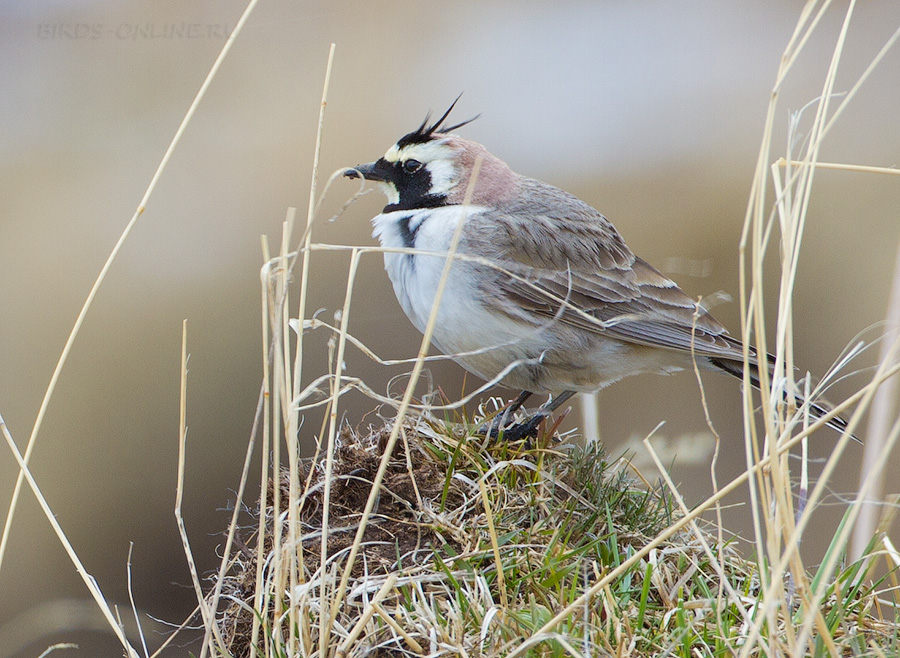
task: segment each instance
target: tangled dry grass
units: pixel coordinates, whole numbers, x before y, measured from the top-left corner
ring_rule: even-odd
[[[551,427],[535,446],[483,440],[465,422],[442,422],[411,402],[429,350],[430,322],[401,400],[380,396],[343,370],[347,345],[378,358],[347,332],[359,256],[376,248],[314,243],[311,237],[319,197],[314,174],[305,232],[294,249],[292,212],[285,223],[280,254],[272,258],[264,243],[263,300],[264,374],[257,425],[252,433],[220,570],[204,591],[181,515],[186,433],[186,348],[183,359],[180,473],[176,512],[205,634],[200,657],[329,658],[587,656],[900,656],[897,598],[900,557],[883,526],[863,525],[861,558],[847,558],[850,531],[900,437],[900,420],[886,412],[878,441],[867,441],[871,466],[819,566],[805,565],[798,547],[852,433],[899,366],[900,340],[887,340],[871,380],[835,410],[850,415],[850,425],[810,488],[804,461],[799,480],[789,460],[813,430],[784,400],[795,389],[792,349],[793,288],[812,184],[818,168],[897,175],[895,169],[819,161],[820,146],[877,64],[900,38],[898,28],[839,102],[834,82],[856,2],[850,1],[819,98],[810,104],[814,119],[803,141],[789,133],[787,153],[775,158],[772,152],[778,96],[797,58],[833,2],[807,0],[783,56],[774,82],[740,246],[742,337],[759,352],[777,355],[772,381],[763,369],[760,401],[745,389],[745,434],[730,441],[745,448],[747,470],[690,510],[672,485],[651,485],[624,459],[609,460],[598,447],[559,443]],[[21,468],[0,545],[1,563],[19,493],[27,483],[109,626],[130,658],[139,657],[120,620],[69,542],[27,466],[45,411],[74,339],[113,260],[141,214],[187,123],[257,1],[251,1],[184,119],[136,211],[89,294],[58,363],[23,454],[0,417],[0,430]],[[328,327],[306,309],[310,254],[317,250],[351,253],[344,303],[333,331],[328,374],[304,372],[304,330]],[[721,525],[705,526],[701,514],[716,507],[724,494],[744,485],[754,522],[752,556],[739,553]],[[338,408],[350,391],[360,391],[395,411],[395,421],[363,433],[340,427]],[[767,250],[777,248],[782,259],[774,342],[768,344],[763,270]],[[298,442],[304,413],[316,406],[326,409],[314,459],[300,460]],[[255,515],[240,517],[252,455],[262,455],[262,489]],[[310,401],[317,388],[328,388],[326,400]],[[791,152],[791,146],[803,142],[803,153]],[[295,276],[301,290],[288,290]]]
[[[327,654],[340,657],[459,656],[559,656],[731,655],[738,654],[760,595],[756,563],[743,558],[730,541],[719,545],[712,529],[683,530],[672,534],[593,596],[588,596],[554,632],[538,632],[557,612],[571,605],[594,583],[628,560],[681,517],[672,495],[661,486],[650,487],[624,458],[609,460],[599,448],[544,441],[537,447],[486,440],[460,425],[450,426],[424,414],[405,420],[403,449],[391,458],[355,564],[345,563],[391,429],[384,426],[359,433],[344,427],[335,455],[326,563],[320,561],[324,472],[320,464],[304,461],[301,474],[308,483],[298,511],[299,536],[295,546],[283,541],[275,554],[274,529],[288,537],[289,472],[281,472],[278,515],[274,513],[275,490],[269,487],[262,551],[251,522],[222,589],[227,604],[217,621],[224,644],[219,655],[235,657],[317,655],[321,615],[327,614],[344,569],[351,569],[348,591],[331,625]],[[860,570],[855,568],[851,592],[835,593],[823,607],[833,641],[862,656],[869,644],[884,649],[897,642],[895,625],[879,617],[875,590],[854,581]],[[774,645],[786,646],[795,620],[784,617],[750,655],[762,655]],[[297,584],[292,586],[273,576],[285,559],[297,566]],[[289,650],[289,609],[293,607],[297,647]],[[787,609],[796,612],[803,608],[798,598]],[[259,560],[263,560],[263,581],[258,580]],[[267,601],[263,609],[253,609],[258,600]]]

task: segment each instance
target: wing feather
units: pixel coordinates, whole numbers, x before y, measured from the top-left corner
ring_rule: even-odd
[[[741,342],[728,335],[726,329],[668,278],[631,252],[614,226],[600,213],[575,197],[546,183],[522,178],[522,192],[499,212],[471,216],[468,221],[478,225],[466,231],[471,253],[487,254],[513,277],[496,270],[495,275],[481,278],[486,282],[481,292],[489,299],[494,296],[496,308],[518,318],[536,315],[544,321],[552,318],[587,330],[601,332],[630,343],[688,352],[693,344],[696,355],[716,358],[742,359]]]

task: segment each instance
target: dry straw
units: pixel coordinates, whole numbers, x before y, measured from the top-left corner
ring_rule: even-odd
[[[9,446],[19,464],[20,468],[0,542],[0,569],[3,562],[23,482],[27,482],[38,500],[56,535],[110,626],[111,631],[119,638],[128,657],[139,655],[124,636],[121,621],[117,619],[95,581],[80,560],[55,517],[28,469],[28,462],[36,444],[43,421],[58,380],[72,347],[96,295],[114,261],[138,220],[144,213],[159,180],[196,110],[225,58],[244,27],[258,0],[250,0],[207,75],[163,156],[135,212],[117,241],[87,296],[74,324],[52,375],[44,396],[24,453],[20,453],[2,420],[0,424]]]
[[[813,116],[803,152],[772,156],[778,98],[799,56],[833,3],[809,0],[782,58],[771,97],[740,246],[742,333],[747,346],[776,355],[774,374],[762,372],[762,413],[757,417],[748,380],[744,388],[746,471],[720,487],[706,500],[690,509],[667,476],[665,484],[652,488],[626,460],[610,460],[596,444],[583,448],[556,443],[551,427],[532,446],[498,443],[475,435],[472,428],[499,408],[498,400],[483,404],[472,420],[457,411],[497,381],[490,382],[462,400],[414,399],[421,373],[433,356],[428,355],[436,314],[433,310],[400,399],[378,394],[343,368],[347,351],[354,348],[385,364],[348,331],[359,262],[381,248],[326,244],[314,241],[319,198],[343,171],[335,172],[318,193],[318,161],[335,46],[331,46],[322,98],[306,224],[298,240],[293,208],[287,214],[277,256],[263,239],[262,320],[264,379],[222,559],[211,590],[205,592],[196,570],[182,514],[187,385],[185,325],[179,466],[176,514],[205,632],[199,656],[250,657],[463,656],[730,655],[883,655],[900,651],[893,572],[880,581],[866,576],[881,557],[892,570],[900,561],[887,536],[869,531],[864,555],[857,562],[846,562],[848,540],[863,503],[878,485],[878,467],[867,473],[821,565],[806,565],[798,547],[843,452],[881,385],[897,373],[899,338],[887,345],[871,380],[815,423],[788,401],[808,382],[794,382],[792,300],[812,186],[818,168],[896,175],[895,169],[818,162],[823,140],[900,34],[898,29],[846,94],[835,94],[835,81],[856,3],[850,2],[819,97],[799,119]],[[216,71],[256,3],[250,2],[186,115],[137,209],[89,294],[52,378],[23,456],[0,419],[6,440],[21,469],[0,546],[1,564],[22,482],[30,487],[129,657],[139,655],[56,521],[27,465],[59,373],[98,287],[148,201],[158,179]],[[307,315],[308,286],[312,252],[347,251],[350,258],[343,303],[334,326]],[[849,425],[810,491],[804,460],[799,492],[788,456],[832,415],[850,415]],[[740,557],[720,524],[703,520],[730,492],[746,487],[753,515],[755,559]],[[340,426],[342,397],[359,391],[395,413],[383,427],[359,433]],[[767,344],[763,260],[775,241],[782,255],[774,349]],[[312,330],[329,332],[329,373],[306,373],[304,335]],[[251,531],[240,517],[253,454],[262,453],[262,485]],[[882,466],[900,438],[900,419],[892,420],[870,462]],[[468,203],[463,205],[435,303],[439,303],[450,268],[471,256],[456,253]],[[300,435],[318,440],[313,458],[300,459]],[[326,411],[318,429],[304,425],[306,414],[318,406]],[[828,385],[859,351],[854,348],[825,381]],[[644,445],[656,460],[651,436]],[[804,392],[815,398],[822,384]]]
[[[300,467],[290,459],[288,482],[306,482],[303,495],[289,494],[288,540],[272,553],[257,557],[256,574],[269,574],[256,588],[272,598],[255,610],[253,646],[290,655],[361,655],[365,651],[418,655],[478,650],[485,655],[555,654],[590,655],[602,644],[588,627],[600,604],[609,616],[625,621],[609,593],[626,578],[661,579],[660,551],[695,550],[675,585],[688,590],[700,572],[712,583],[713,616],[724,647],[742,655],[772,654],[787,650],[802,655],[818,646],[840,654],[832,617],[840,556],[858,506],[853,505],[824,564],[812,576],[799,554],[800,539],[851,434],[845,433],[802,509],[794,510],[793,476],[786,456],[828,419],[810,423],[803,412],[781,402],[793,388],[792,297],[812,184],[822,141],[876,65],[897,39],[896,33],[833,111],[834,81],[854,6],[849,7],[815,111],[806,151],[800,158],[789,152],[770,165],[775,111],[781,86],[830,3],[809,2],[784,56],[773,92],[741,245],[743,330],[760,352],[767,352],[762,260],[774,235],[780,236],[783,257],[776,330],[774,377],[764,373],[763,431],[753,421],[755,404],[745,386],[747,470],[690,511],[670,481],[660,506],[677,505],[668,522],[626,549],[612,564],[576,562],[600,570],[537,614],[534,597],[509,563],[516,560],[499,528],[508,520],[521,473],[487,486],[501,464],[550,464],[549,470],[534,468],[555,491],[533,506],[559,504],[558,493],[567,487],[567,501],[580,500],[588,510],[597,507],[556,474],[580,468],[573,455],[528,450],[498,461],[498,448],[445,425],[430,413],[458,409],[461,403],[413,404],[415,385],[426,362],[435,313],[429,322],[405,392],[399,400],[375,394],[364,382],[342,372],[347,343],[385,364],[348,332],[357,267],[363,255],[384,250],[312,242],[312,214],[299,251],[306,263],[311,251],[349,250],[351,257],[343,306],[337,327],[302,315],[293,324],[297,355],[302,354],[303,330],[325,329],[333,333],[331,373],[300,389],[301,370],[295,360],[291,378],[273,382],[272,390],[294,391],[292,399],[271,400],[285,414],[289,452],[300,423],[288,417],[313,408],[312,395],[324,383],[329,383],[326,420],[321,437],[326,459]],[[432,502],[421,494],[410,454],[429,453],[447,473],[448,491],[468,501],[459,481],[478,485],[469,494],[479,499],[483,523],[475,537],[466,535],[466,521],[476,506],[464,502],[442,529],[463,546],[479,546],[486,557],[479,575],[489,574],[487,605],[478,612],[458,601],[480,572],[459,575],[447,568],[439,550],[428,556],[430,565],[404,570],[399,558],[386,581],[368,572],[373,555],[368,533],[383,497],[393,493],[385,478],[395,478],[404,459],[415,496],[407,500],[420,524]],[[748,484],[755,523],[756,563],[739,562],[727,547],[720,526],[711,534],[699,524],[702,515],[735,490]],[[378,440],[346,432],[342,441],[337,420],[340,398],[353,389],[397,410]],[[348,516],[333,516],[334,494],[355,458],[348,457],[346,442],[361,446],[378,457],[378,467],[370,474],[364,499]],[[897,372],[889,352],[870,383],[836,407],[833,414],[851,412],[852,432],[881,382]],[[307,554],[295,529],[311,500],[321,505],[318,555]],[[278,617],[277,587],[288,580],[272,575],[290,569],[291,583],[286,608]],[[376,598],[361,606],[350,593],[370,589],[380,582]],[[355,539],[336,553],[330,545],[336,534],[352,531]],[[260,533],[282,533],[280,523],[266,524],[272,512],[260,514]],[[287,374],[287,349],[273,371]],[[721,607],[730,608],[737,625],[728,627]],[[676,588],[659,597],[672,603],[680,598]],[[629,527],[624,524],[601,523],[608,533]],[[477,638],[452,633],[469,624]],[[826,164],[830,167],[859,171],[875,168]],[[896,431],[883,447],[883,456],[893,449]],[[451,250],[445,266],[465,258]],[[414,591],[427,592],[427,612]],[[530,624],[522,624],[523,610],[531,605]],[[405,626],[401,620],[413,610],[417,620]],[[302,307],[308,273],[300,277]],[[770,184],[775,190],[774,204],[765,200]],[[860,497],[864,497],[872,480],[862,483]],[[404,455],[393,454],[402,438]],[[576,630],[579,614],[589,621]],[[283,429],[274,424],[270,432],[273,438]],[[671,646],[681,641],[672,628]],[[286,339],[273,325],[277,342]],[[532,491],[540,488],[534,480],[527,480]],[[473,627],[465,614],[481,621]],[[725,627],[739,629],[729,638]],[[285,312],[268,313],[283,320]]]

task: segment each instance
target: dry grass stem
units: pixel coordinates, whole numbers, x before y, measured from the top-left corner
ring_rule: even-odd
[[[121,234],[101,269],[82,306],[64,345],[44,395],[23,456],[19,451],[3,424],[4,435],[20,466],[0,540],[0,569],[3,562],[23,482],[27,482],[37,497],[61,544],[64,548],[87,586],[89,591],[109,624],[111,630],[118,639],[129,656],[138,656],[137,652],[126,639],[120,623],[114,616],[93,578],[89,575],[40,492],[38,487],[27,467],[60,375],[95,297],[105,279],[108,272],[139,219],[145,211],[151,197],[179,142],[222,63],[241,32],[258,0],[250,0],[226,41],[183,118],[153,175],[134,213]]]
[[[819,384],[794,369],[794,296],[805,235],[816,227],[808,213],[818,168],[866,175],[899,174],[894,168],[818,161],[825,139],[900,36],[899,26],[844,94],[835,86],[857,3],[848,1],[818,97],[790,118],[785,152],[774,157],[779,101],[801,53],[820,35],[832,0],[807,0],[781,59],[769,101],[739,248],[741,327],[747,373],[752,353],[773,354],[772,369],[761,368],[758,401],[746,374],[743,398],[745,469],[722,484],[712,463],[712,495],[692,506],[680,494],[648,437],[642,443],[663,476],[654,486],[625,458],[609,460],[599,444],[595,413],[584,398],[586,446],[550,422],[533,443],[496,441],[475,430],[504,407],[501,400],[482,397],[521,361],[459,399],[446,399],[421,381],[429,363],[462,355],[428,355],[450,269],[478,263],[534,286],[491,260],[458,251],[481,161],[476,161],[448,253],[316,242],[323,197],[346,169],[333,172],[319,191],[319,165],[335,46],[330,47],[321,97],[305,225],[300,226],[294,207],[287,210],[277,251],[262,239],[261,314],[263,374],[258,404],[218,571],[204,592],[184,522],[187,373],[187,324],[183,329],[176,517],[205,633],[199,658],[399,658],[403,656],[504,658],[622,656],[900,656],[897,598],[900,557],[887,533],[898,504],[893,500],[878,524],[863,503],[880,490],[884,467],[900,442],[900,418],[886,381],[896,387],[900,336],[887,332],[878,363],[866,380],[821,418],[812,418],[809,405],[843,377],[868,346],[861,341],[847,350]],[[384,359],[350,333],[361,259],[386,252],[437,256],[445,260],[436,298],[415,358]],[[110,627],[130,658],[139,656],[41,494],[27,465],[56,383],[97,290],[139,217],[214,76],[257,2],[251,0],[189,108],[140,202],[90,291],[60,356],[23,455],[0,417],[0,428],[20,470],[0,544],[1,566],[21,486],[27,482]],[[858,426],[875,405],[880,440],[869,442],[865,475],[819,565],[809,566],[800,547]],[[324,321],[308,311],[314,264],[329,257],[348,258],[347,276],[333,321]],[[408,367],[401,395],[379,392],[344,366],[354,350],[381,365]],[[752,557],[743,557],[739,544],[723,526],[722,500],[738,491],[747,499],[753,517]],[[812,472],[806,439],[839,414],[849,420],[830,457]],[[395,416],[364,428],[343,422],[347,395],[361,395]],[[327,339],[328,372],[309,372],[307,336],[313,332]],[[568,292],[553,299],[560,311],[547,324],[571,310],[600,332],[635,315],[602,322],[574,306]],[[256,506],[243,504],[252,461],[260,450],[262,482]],[[777,305],[766,288],[765,256],[776,249],[780,257]],[[707,424],[717,443],[739,439],[720,435],[713,425],[699,367],[693,364]],[[888,316],[900,314],[900,269]],[[332,218],[340,217],[365,191],[363,184]],[[301,458],[301,440],[316,445],[311,457]],[[846,558],[855,527],[854,561]]]
[[[218,616],[222,635],[233,656],[469,656],[718,655],[839,655],[858,648],[876,655],[900,644],[890,585],[864,580],[877,545],[885,556],[893,555],[886,535],[861,562],[845,564],[843,550],[860,506],[853,502],[821,565],[811,570],[801,557],[801,538],[822,501],[832,472],[880,386],[898,372],[900,366],[884,357],[869,381],[814,421],[806,404],[794,404],[795,391],[816,400],[865,349],[860,343],[844,354],[824,381],[813,387],[808,375],[794,382],[792,301],[816,167],[864,173],[893,173],[876,167],[818,163],[818,153],[828,132],[900,33],[893,35],[846,95],[835,95],[835,79],[856,3],[849,4],[819,96],[807,109],[811,125],[803,154],[771,158],[778,98],[800,53],[817,31],[831,2],[809,1],[804,8],[776,76],[740,246],[742,327],[745,344],[768,353],[763,260],[774,245],[782,253],[772,373],[762,370],[762,423],[757,424],[748,380],[744,399],[746,470],[721,486],[712,465],[713,494],[692,508],[681,498],[649,442],[645,442],[666,483],[664,489],[627,477],[625,462],[608,462],[598,446],[562,446],[550,427],[533,446],[499,443],[472,434],[472,428],[498,410],[502,403],[481,404],[472,420],[458,414],[506,373],[459,400],[413,397],[425,365],[446,355],[428,356],[431,335],[449,267],[468,261],[503,269],[486,259],[456,252],[468,199],[445,263],[437,300],[415,359],[383,359],[348,332],[360,260],[372,253],[426,253],[418,250],[327,244],[312,240],[318,207],[314,174],[306,226],[298,250],[288,253],[293,221],[285,222],[281,252],[263,268],[267,377],[272,406],[264,421],[273,445],[255,527],[256,550],[237,556],[223,586],[229,606]],[[333,323],[305,315],[311,253],[347,252],[349,265],[342,306]],[[721,500],[743,487],[749,488],[757,556],[742,558],[721,522]],[[343,367],[350,348],[383,365],[407,365],[411,371],[400,399],[379,393]],[[397,414],[383,426],[355,431],[339,422],[342,396],[358,392]],[[809,472],[806,439],[838,414],[849,415],[849,426],[814,481]],[[301,357],[305,333],[328,332],[329,373],[303,373]],[[296,444],[304,413],[324,409],[314,457],[300,461]],[[287,306],[290,269],[301,258],[299,315],[291,319]],[[877,458],[883,460],[896,448],[897,425]],[[790,455],[800,447],[799,490]],[[806,115],[793,116],[788,144]],[[717,521],[709,528],[702,517],[713,509]],[[286,468],[280,471],[282,439],[288,455]],[[872,476],[861,485],[861,497],[873,486]],[[295,337],[293,369],[291,363],[289,331]],[[559,309],[572,309],[568,298],[559,298]],[[702,396],[710,430],[719,439]],[[345,170],[330,175],[327,187]]]
[[[144,212],[160,178],[202,99],[234,42],[238,37],[258,0],[250,0],[208,73],[164,154],[135,212],[115,244],[86,298],[78,315],[58,360],[43,398],[24,454],[24,464],[28,463],[58,380],[72,347],[96,295],[110,268],[140,217]],[[25,473],[20,473],[16,482],[0,542],[0,569],[2,565],[15,512]]]

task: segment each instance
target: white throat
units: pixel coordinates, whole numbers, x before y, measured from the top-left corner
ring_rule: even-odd
[[[392,211],[380,214],[373,218],[373,237],[377,238],[383,247],[394,249],[401,248],[413,248],[429,251],[445,251],[449,249],[453,234],[459,222],[470,216],[487,211],[485,206],[465,206],[453,205],[443,207]]]

